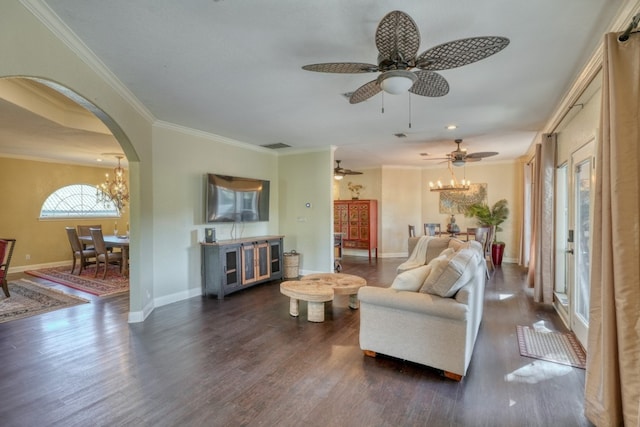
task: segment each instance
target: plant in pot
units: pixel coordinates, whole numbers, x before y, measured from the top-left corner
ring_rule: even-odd
[[[490,206],[484,203],[476,203],[469,206],[465,212],[465,217],[474,217],[480,226],[494,227],[494,240],[492,244],[492,258],[494,265],[501,265],[503,255],[504,251],[505,243],[497,240],[497,232],[503,229],[499,226],[508,218],[509,212],[508,203],[506,199],[502,199]]]

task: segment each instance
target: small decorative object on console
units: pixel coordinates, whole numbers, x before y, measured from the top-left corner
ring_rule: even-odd
[[[360,195],[360,191],[364,189],[364,186],[360,184],[354,184],[350,181],[348,184],[348,189],[351,191],[352,195],[352,200],[358,200]]]

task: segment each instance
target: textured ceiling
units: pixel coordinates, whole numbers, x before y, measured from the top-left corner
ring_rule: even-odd
[[[337,145],[336,156],[348,168],[394,165],[427,166],[421,152],[438,158],[456,148],[453,139],[462,138],[468,151],[496,151],[500,154],[483,162],[516,158],[525,152],[597,46],[623,0],[529,0],[390,1],[194,0],[179,2],[172,0],[23,0],[32,8],[51,8],[58,25],[73,33],[157,119],[255,145],[285,143],[298,150],[330,145]],[[439,73],[449,81],[450,92],[441,98],[380,94],[353,106],[343,95],[374,79],[378,74],[326,74],[301,70],[304,64],[344,61],[378,63],[374,36],[380,18],[394,9],[408,13],[416,23],[421,37],[419,52],[445,42],[474,36],[499,35],[511,39],[508,48],[482,61]],[[83,149],[74,138],[95,141],[81,155],[94,161],[96,153],[120,151],[99,132],[71,131],[51,121],[51,156]],[[34,132],[38,140],[48,144],[48,136],[36,132],[44,126],[43,119],[32,115],[33,127],[29,127],[28,111],[11,112],[21,116],[22,129],[8,129],[7,120],[0,121],[0,152],[6,152],[7,139],[2,133]],[[0,102],[0,113],[6,114],[13,109],[9,102]],[[444,129],[448,124],[458,125],[455,131]],[[397,132],[406,134],[405,138],[394,137]]]

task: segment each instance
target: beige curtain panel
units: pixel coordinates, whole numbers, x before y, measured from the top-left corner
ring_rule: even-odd
[[[532,198],[533,204],[531,242],[528,276],[528,284],[534,288],[533,294],[534,301],[547,304],[553,304],[554,258],[554,228],[554,193],[555,171],[555,156],[557,140],[557,134],[544,134],[541,143],[536,146],[536,150],[533,175],[533,191]]]
[[[618,41],[618,34],[609,33],[605,36],[603,66],[602,108],[599,141],[596,156],[596,175],[592,248],[591,283],[585,405],[586,416],[597,426],[640,426],[639,412],[640,402],[640,214],[640,34],[634,34],[625,42]]]

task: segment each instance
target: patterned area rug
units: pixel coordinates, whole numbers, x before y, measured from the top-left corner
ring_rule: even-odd
[[[121,275],[117,265],[110,265],[108,271],[106,279],[102,280],[102,265],[99,270],[98,277],[94,277],[96,266],[90,266],[83,270],[82,275],[70,274],[70,266],[56,267],[29,271],[25,271],[25,273],[42,278],[88,293],[99,296],[108,296],[123,293],[129,291],[129,278]]]
[[[58,290],[47,287],[25,279],[12,281],[8,284],[11,297],[8,298],[4,297],[4,293],[0,293],[0,323],[16,320],[88,302],[90,301],[75,296],[66,294]]]
[[[586,355],[582,347],[573,333],[547,332],[539,332],[526,326],[517,325],[517,334],[520,353],[523,356],[544,360],[585,369],[586,365]]]

